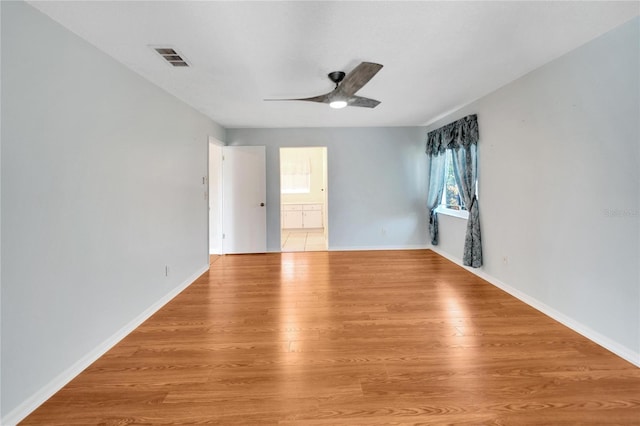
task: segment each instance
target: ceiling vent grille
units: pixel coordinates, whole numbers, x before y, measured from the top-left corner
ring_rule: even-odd
[[[151,47],[170,64],[175,67],[189,67],[189,65],[185,59],[173,48],[167,47]]]

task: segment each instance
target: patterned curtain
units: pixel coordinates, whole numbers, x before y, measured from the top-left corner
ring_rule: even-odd
[[[444,187],[444,172],[446,156],[444,152],[429,155],[430,163],[430,175],[427,202],[427,207],[429,211],[429,229],[432,245],[438,245],[438,219],[435,210],[440,203]]]
[[[463,259],[463,264],[476,268],[482,266],[482,258],[481,237],[479,217],[479,209],[476,190],[477,176],[477,144],[479,137],[477,115],[473,114],[428,133],[426,151],[431,160],[432,168],[434,157],[444,157],[443,153],[449,148],[452,153],[455,178],[462,195],[469,214],[465,239]],[[433,208],[431,204],[432,196],[431,192],[432,186],[430,181],[428,200],[428,206],[430,210],[430,221],[435,214],[433,210],[437,204]],[[442,194],[443,176],[440,181],[436,180],[435,185],[440,185],[439,193]],[[437,245],[437,216],[435,226]],[[432,179],[434,175],[433,168],[430,175]],[[430,233],[432,227],[430,222]],[[431,235],[433,244],[433,233]]]

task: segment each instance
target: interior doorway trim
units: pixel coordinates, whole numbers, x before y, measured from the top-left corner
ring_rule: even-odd
[[[219,255],[223,254],[222,237],[222,214],[223,210],[222,185],[223,185],[222,178],[223,174],[222,165],[222,149],[225,144],[221,141],[210,135],[208,141],[208,209],[207,213],[208,217],[208,233],[207,231],[208,251],[209,255]]]
[[[327,146],[304,146],[302,147],[279,147],[280,207],[280,235],[281,239],[280,248],[281,252],[312,251],[327,251],[329,246],[328,237],[328,177]]]

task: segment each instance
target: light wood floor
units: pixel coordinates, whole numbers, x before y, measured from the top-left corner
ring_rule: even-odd
[[[420,424],[495,425],[640,425],[640,369],[623,360],[430,251],[325,252],[227,256],[217,258],[211,270],[28,417],[23,424],[57,425],[90,424],[122,425],[203,423],[225,425],[408,425]]]

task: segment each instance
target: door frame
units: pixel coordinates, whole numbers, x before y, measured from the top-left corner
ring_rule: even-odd
[[[219,255],[223,254],[223,247],[222,230],[223,220],[222,216],[223,208],[222,185],[223,185],[222,178],[223,174],[222,167],[222,149],[225,145],[223,142],[212,136],[209,136],[207,147],[207,173],[208,188],[207,215],[208,219],[207,238],[207,250],[210,255],[214,254]],[[212,162],[212,144],[220,148],[218,155],[215,161],[219,166],[219,170],[214,170]],[[215,236],[219,242],[215,245],[220,248],[217,250],[212,250],[212,229],[218,228],[218,232]],[[216,174],[215,179],[212,179],[212,174]],[[217,227],[213,226],[216,221]]]
[[[329,236],[328,197],[328,146],[324,145],[316,145],[312,146],[278,146],[278,175],[279,181],[278,192],[279,206],[278,204],[280,218],[279,223],[279,232],[278,236],[280,240],[280,253],[283,249],[282,233],[283,229],[283,212],[282,189],[281,185],[282,177],[282,161],[281,154],[283,149],[313,149],[322,148],[322,174],[323,208],[322,212],[323,216],[323,229],[326,251],[329,251]]]

